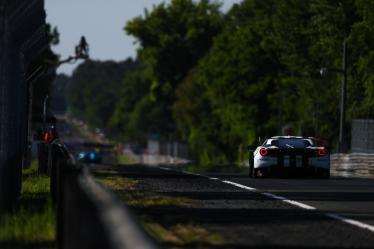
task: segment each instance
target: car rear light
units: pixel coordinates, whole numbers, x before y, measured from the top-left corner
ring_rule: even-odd
[[[326,156],[326,149],[324,148],[321,148],[317,149],[317,156],[324,157],[322,156]]]
[[[265,148],[261,148],[260,151],[260,155],[263,156],[267,156],[268,154],[268,150]]]

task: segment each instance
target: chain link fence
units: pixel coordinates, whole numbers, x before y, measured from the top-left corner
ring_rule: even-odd
[[[351,144],[351,151],[355,153],[359,152],[364,153],[374,153],[374,120],[372,119],[353,119],[352,122]]]
[[[20,192],[21,186],[21,170],[27,154],[29,101],[30,95],[27,79],[28,66],[47,45],[47,41],[44,27],[45,21],[44,0],[0,0],[0,211],[5,208],[11,208],[16,201]]]

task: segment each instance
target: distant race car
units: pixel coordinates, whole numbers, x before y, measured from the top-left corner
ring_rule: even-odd
[[[317,145],[317,140],[310,138],[291,136],[276,136],[268,139],[261,145],[251,151],[249,160],[250,168],[250,176],[254,178],[276,175],[293,174],[306,174],[322,178],[330,178],[330,156],[326,147]]]
[[[94,151],[90,151],[86,152],[87,151],[83,151],[78,154],[78,159],[80,162],[87,163],[94,163],[98,164],[102,163],[102,159],[100,154],[99,154]]]

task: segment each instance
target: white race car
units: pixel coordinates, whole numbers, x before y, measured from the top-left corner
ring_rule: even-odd
[[[323,178],[330,178],[330,156],[326,147],[322,146],[319,146],[313,138],[308,138],[292,136],[276,136],[268,139],[260,146],[255,149],[250,150],[250,156],[249,160],[250,168],[250,176],[254,178],[276,175],[293,174],[307,174]]]

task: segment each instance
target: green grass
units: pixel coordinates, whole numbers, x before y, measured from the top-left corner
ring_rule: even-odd
[[[117,157],[117,160],[118,164],[135,164],[140,162],[138,161],[140,161],[138,156],[134,156],[122,154]]]
[[[18,207],[12,212],[7,213],[1,216],[0,221],[0,248],[7,248],[11,249],[16,248],[55,248],[55,211],[51,202],[49,186],[49,178],[46,176],[39,176],[37,173],[37,161],[34,161],[29,169],[23,170],[22,192]]]
[[[132,207],[140,207],[144,208],[146,207],[169,206],[177,206],[186,207],[190,203],[190,199],[181,197],[173,197],[153,192],[136,191],[136,187],[139,183],[139,181],[128,178],[115,174],[116,170],[105,169],[107,170],[96,170],[95,174],[98,178],[97,179],[100,183],[110,190],[115,192],[126,204]]]
[[[192,200],[188,198],[175,196],[169,196],[161,193],[142,190],[138,188],[143,182],[119,175],[115,168],[112,169],[98,170],[95,173],[98,181],[107,188],[117,194],[121,200],[125,202],[130,207],[136,209],[138,208],[143,209],[145,208],[149,210],[153,208],[161,209],[171,207],[176,208],[186,208],[190,207]],[[138,217],[147,233],[162,245],[168,245],[167,248],[200,248],[220,246],[226,243],[224,238],[220,234],[209,231],[205,228],[187,221],[184,223],[170,224],[170,220],[165,224],[155,221],[154,217],[148,215],[144,213]],[[185,217],[188,218],[188,212]]]
[[[209,246],[217,246],[225,244],[225,239],[220,235],[216,233],[211,233],[206,229],[200,226],[191,224],[181,224],[173,225],[167,228],[157,223],[143,222],[143,225],[146,231],[155,239],[160,243],[174,245],[174,248],[182,248],[194,246],[200,247]]]

